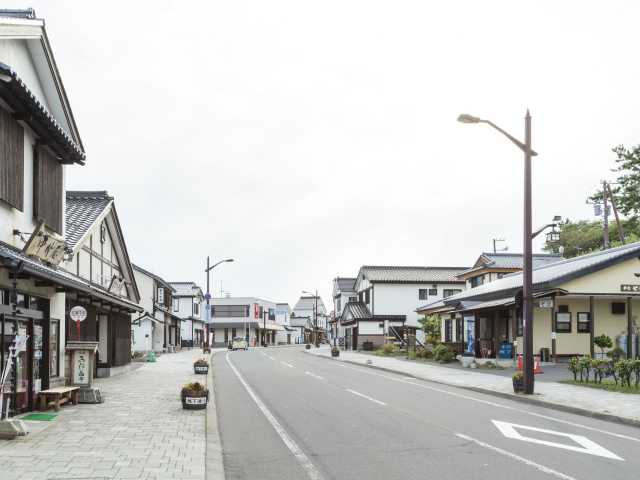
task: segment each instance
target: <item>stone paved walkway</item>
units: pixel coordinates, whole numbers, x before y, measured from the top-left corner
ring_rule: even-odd
[[[110,378],[97,380],[96,384],[101,390],[106,402],[96,405],[85,404],[63,407],[53,422],[27,422],[42,431],[34,431],[28,435],[11,441],[0,440],[0,476],[1,480],[136,479],[159,479],[204,480],[206,439],[205,424],[206,410],[191,411],[182,409],[179,393],[181,386],[189,381],[197,380],[204,383],[206,375],[193,376],[192,362],[203,355],[199,352],[187,350],[179,353],[161,355],[156,363],[146,363],[134,371]]]
[[[475,389],[522,399],[514,394],[511,378],[465,369],[455,369],[414,361],[409,361],[357,352],[341,351],[338,360],[365,365],[369,360],[372,366],[406,374],[413,377],[459,387]],[[640,425],[640,396],[606,391],[551,382],[536,382],[534,400],[543,403],[547,406],[576,411],[576,413],[592,413],[603,416],[615,416],[622,420]],[[330,357],[330,349],[326,347],[318,349],[311,349],[306,352],[316,355]]]

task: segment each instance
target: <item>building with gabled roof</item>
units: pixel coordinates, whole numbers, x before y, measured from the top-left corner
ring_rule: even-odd
[[[192,281],[182,281],[178,282],[170,282],[171,286],[174,290],[173,301],[171,308],[173,315],[181,319],[179,330],[182,346],[187,347],[200,347],[205,339],[205,321],[203,312],[204,296],[202,288]]]

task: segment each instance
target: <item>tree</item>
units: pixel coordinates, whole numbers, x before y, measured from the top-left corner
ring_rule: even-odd
[[[604,334],[603,334],[599,336],[598,336],[593,339],[595,345],[599,347],[601,350],[602,357],[604,357],[604,349],[607,348],[612,348],[613,344],[612,339],[608,336]]]
[[[424,317],[419,320],[424,330],[427,342],[435,343],[440,341],[441,329],[441,323],[440,318],[437,314],[433,314]]]
[[[563,250],[562,254],[565,258],[569,258],[584,254],[601,249],[603,246],[603,226],[601,221],[580,220],[576,222],[568,220],[559,225],[560,233],[560,243],[547,243],[543,250],[555,253],[559,253],[561,246]],[[631,243],[640,239],[640,222],[636,219],[626,219],[621,221],[625,234],[626,243]],[[615,222],[610,225],[610,243],[612,247],[620,245],[618,234],[618,226]]]

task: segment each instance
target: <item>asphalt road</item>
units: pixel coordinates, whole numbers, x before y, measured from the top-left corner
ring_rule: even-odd
[[[640,429],[574,415],[397,375],[308,355],[297,347],[260,349],[216,354],[214,365],[216,398],[227,479],[435,479],[562,479],[640,479]]]

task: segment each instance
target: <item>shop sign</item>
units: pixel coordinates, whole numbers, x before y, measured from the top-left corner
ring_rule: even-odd
[[[207,403],[207,397],[185,397],[185,403],[191,405],[202,405]]]
[[[80,306],[75,306],[71,308],[69,312],[69,316],[72,321],[79,322],[84,321],[87,317],[87,311],[84,307]]]
[[[475,331],[475,318],[472,314],[472,316],[465,316],[464,321],[466,325],[467,340],[467,344],[466,351],[470,353],[475,352],[475,337],[474,339]]]
[[[73,384],[89,384],[89,352],[84,350],[76,350],[74,353],[74,366],[73,373],[74,371]]]
[[[28,256],[35,257],[40,260],[56,266],[60,264],[64,258],[65,252],[65,245],[64,238],[56,234],[50,233],[45,230],[45,223],[41,221],[36,228],[23,248],[23,253]]]
[[[539,308],[552,308],[553,306],[553,299],[551,298],[541,298],[539,301]]]
[[[29,335],[24,334],[20,334],[15,337],[15,352],[17,353],[26,351],[26,347],[28,336]]]
[[[623,292],[633,292],[635,293],[640,292],[640,284],[621,284],[620,287],[620,291]]]

